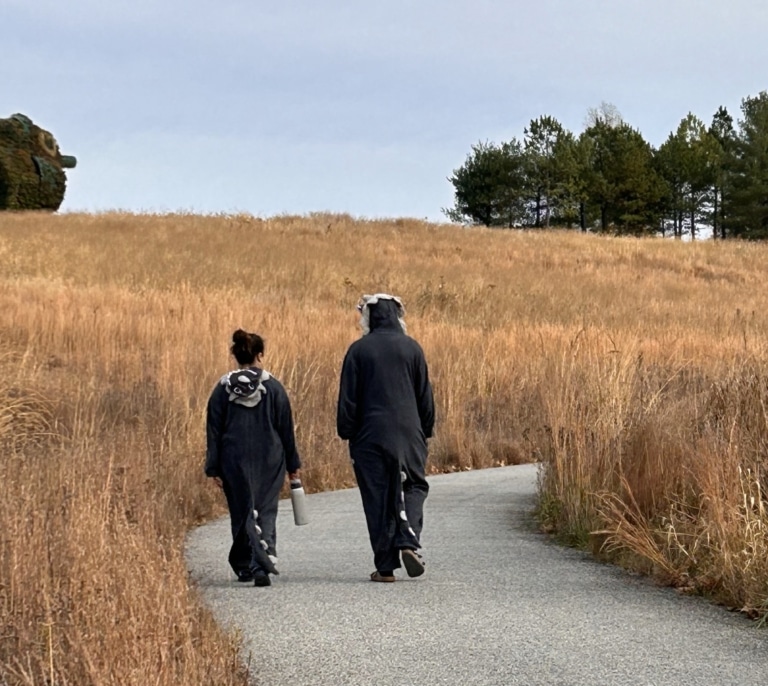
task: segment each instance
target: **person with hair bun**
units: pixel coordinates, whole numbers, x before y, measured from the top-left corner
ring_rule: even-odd
[[[225,493],[230,515],[233,542],[229,554],[229,562],[241,582],[252,582],[257,586],[270,586],[270,574],[277,574],[276,524],[279,496],[287,472],[290,479],[298,479],[301,464],[295,441],[293,418],[289,398],[282,384],[263,368],[264,342],[259,335],[239,329],[233,333],[231,352],[240,367],[222,376],[210,396],[207,408],[207,451],[204,474],[215,479]]]

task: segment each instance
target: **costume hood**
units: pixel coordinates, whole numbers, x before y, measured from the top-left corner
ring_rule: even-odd
[[[359,324],[365,336],[373,330],[387,328],[398,328],[404,333],[408,332],[404,321],[405,309],[399,297],[384,293],[379,293],[374,295],[363,295],[357,306],[361,314]]]
[[[254,367],[254,368],[235,370],[226,374],[221,378],[220,382],[226,389],[229,401],[248,407],[256,407],[267,390],[262,383],[272,377],[268,372]]]

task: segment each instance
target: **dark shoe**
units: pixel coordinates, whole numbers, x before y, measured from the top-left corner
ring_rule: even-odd
[[[409,577],[417,577],[423,575],[425,571],[425,564],[423,559],[415,550],[409,549],[403,549],[401,552],[402,562]]]
[[[390,575],[384,575],[378,571],[374,571],[376,572],[371,573],[370,577],[371,581],[378,582],[384,582],[388,583],[395,582],[396,578],[394,574]]]
[[[271,580],[268,574],[264,573],[256,573],[253,577],[254,586],[259,587],[265,587],[271,585]]]
[[[254,576],[252,570],[242,570],[237,573],[237,581],[239,582],[248,583],[254,580]]]

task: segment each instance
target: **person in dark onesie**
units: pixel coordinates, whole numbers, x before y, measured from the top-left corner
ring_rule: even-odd
[[[382,582],[395,582],[394,571],[403,565],[410,577],[420,576],[425,570],[424,560],[419,553],[424,504],[429,488],[425,476],[427,441],[432,435],[434,420],[434,403],[425,356],[419,344],[406,334],[403,305],[399,298],[388,294],[364,295],[358,306],[363,336],[349,347],[342,365],[337,410],[337,434],[349,442],[349,450],[361,496],[376,568],[370,580]]]
[[[241,367],[224,375],[211,393],[207,408],[207,452],[204,474],[214,478],[224,491],[229,509],[233,542],[229,555],[229,562],[241,582],[252,582],[257,586],[271,585],[269,574],[278,574],[276,567],[276,522],[279,496],[287,471],[291,479],[299,477],[300,459],[296,448],[291,407],[286,391],[279,381],[261,367],[265,344],[260,336],[239,329],[233,333],[231,352]]]

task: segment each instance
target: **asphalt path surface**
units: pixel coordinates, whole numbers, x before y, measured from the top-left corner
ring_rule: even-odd
[[[537,473],[533,464],[431,477],[422,539],[428,572],[412,580],[400,569],[397,583],[374,583],[367,579],[374,566],[357,489],[309,495],[310,525],[295,527],[289,501],[281,501],[278,528],[279,571],[268,589],[236,583],[226,561],[230,542],[229,519],[218,520],[191,532],[186,553],[191,575],[220,623],[241,633],[255,683],[267,686],[549,685],[744,686],[768,684],[768,633],[742,616],[693,597],[687,597],[616,568],[595,562],[589,555],[555,545],[536,531],[531,518]]]

